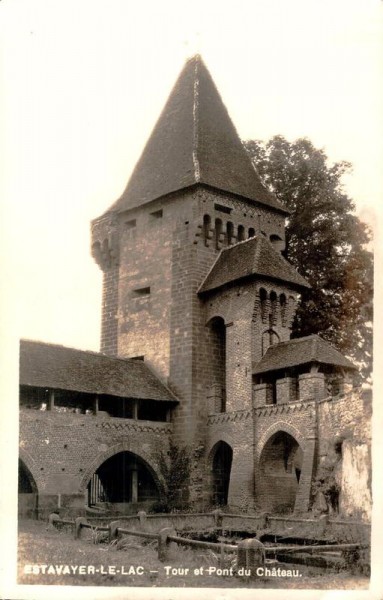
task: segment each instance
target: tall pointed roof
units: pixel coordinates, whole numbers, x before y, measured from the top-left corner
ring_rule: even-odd
[[[213,81],[200,56],[195,56],[186,63],[175,85],[122,195],[110,209],[119,212],[140,206],[169,193],[200,183],[231,193],[239,195],[285,213],[289,213],[284,206],[264,187],[237,133]]]

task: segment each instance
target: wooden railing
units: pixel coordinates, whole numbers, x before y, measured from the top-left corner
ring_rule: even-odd
[[[338,544],[334,543],[324,544],[266,546],[255,537],[245,539],[237,544],[201,541],[179,536],[173,527],[164,527],[158,532],[152,532],[135,529],[128,529],[122,526],[120,521],[116,520],[112,521],[107,525],[94,525],[88,522],[85,517],[79,517],[74,520],[62,519],[57,514],[53,513],[49,516],[49,521],[54,527],[70,526],[74,534],[75,539],[80,539],[86,529],[96,532],[106,532],[110,543],[124,536],[130,536],[157,541],[158,557],[161,562],[169,560],[169,548],[172,543],[193,548],[210,549],[217,553],[220,566],[224,564],[224,553],[235,553],[237,558],[237,567],[243,567],[254,568],[264,564],[267,559],[276,559],[281,554],[325,552],[332,552],[336,551],[349,552],[370,548],[368,543],[348,543]],[[200,516],[213,516],[217,523],[223,516],[237,518],[244,515],[231,515],[215,511],[211,513],[199,513]],[[168,517],[176,517],[180,515],[161,515]],[[141,512],[141,524],[145,521]],[[196,514],[189,514],[190,518],[194,518]]]

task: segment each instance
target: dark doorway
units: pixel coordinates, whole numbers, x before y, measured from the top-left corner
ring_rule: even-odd
[[[215,385],[219,391],[219,402],[216,407],[216,412],[226,412],[226,327],[224,321],[221,317],[215,317],[209,321],[211,352],[209,364],[210,364],[210,374],[211,384]]]
[[[233,452],[231,447],[227,443],[220,441],[215,446],[212,466],[213,476],[213,504],[218,505],[227,505],[228,501],[228,495]]]
[[[133,503],[149,501],[153,501],[159,498],[158,489],[153,476],[149,467],[145,461],[131,452],[123,451],[106,460],[97,470],[92,477],[88,484],[88,503],[90,506],[101,502],[120,503]]]

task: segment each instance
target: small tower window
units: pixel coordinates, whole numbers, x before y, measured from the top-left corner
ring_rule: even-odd
[[[216,244],[216,248],[219,249],[222,247],[222,238],[225,236],[222,236],[222,220],[220,219],[216,219],[215,222],[215,228]]]
[[[214,209],[217,211],[228,214],[230,214],[232,210],[232,208],[216,203],[214,205]]]
[[[232,222],[228,222],[227,225],[227,244],[230,245],[234,243],[235,242],[234,235],[234,226]]]
[[[151,291],[151,288],[149,287],[143,287],[145,288],[141,288],[133,290],[133,294],[137,296],[146,296],[150,295]]]
[[[150,217],[151,221],[154,221],[162,218],[163,216],[163,209],[160,209],[156,211],[150,213]]]
[[[262,287],[259,292],[260,303],[261,307],[261,318],[263,323],[267,323],[266,322],[268,311],[267,301],[268,299],[266,290]]]
[[[125,223],[126,229],[130,230],[135,228],[137,223],[136,220],[137,219],[133,219],[131,220],[130,220]]]
[[[287,302],[285,294],[282,293],[280,296],[280,304],[281,318],[282,326],[286,326],[286,321],[287,317],[286,310],[287,306]]]
[[[244,241],[245,239],[245,229],[243,225],[239,225],[238,228],[238,241]]]
[[[273,290],[270,294],[271,313],[270,318],[270,326],[272,326],[276,325],[277,321],[277,294]]]
[[[248,238],[251,238],[255,236],[255,229],[253,228],[249,228],[248,233]]]

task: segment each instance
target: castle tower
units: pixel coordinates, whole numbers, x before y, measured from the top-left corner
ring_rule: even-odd
[[[239,137],[207,69],[198,55],[185,65],[122,195],[107,212],[92,223],[92,252],[104,274],[101,352],[126,357],[141,357],[165,381],[181,401],[174,415],[175,441],[200,449],[197,460],[208,460],[209,427],[208,415],[252,409],[252,364],[260,360],[270,344],[288,340],[299,291],[308,285],[281,255],[285,243],[284,220],[288,212],[262,184]],[[246,453],[239,444],[233,463],[248,457],[247,470],[253,472],[252,453],[253,435],[250,431]],[[194,493],[198,496],[203,490],[203,468],[195,478]]]

